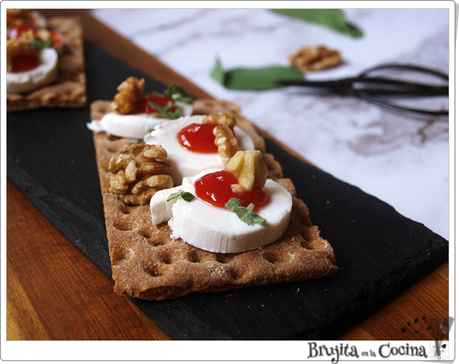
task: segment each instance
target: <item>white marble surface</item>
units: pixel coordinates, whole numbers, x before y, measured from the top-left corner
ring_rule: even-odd
[[[335,69],[307,75],[310,79],[331,78],[354,75],[368,67],[390,62],[408,63],[435,68],[447,73],[449,69],[449,9],[344,9],[347,19],[364,31],[362,38],[351,38],[316,25],[272,13],[264,9],[192,9],[97,9],[92,12],[97,18],[217,98],[239,102],[245,115],[257,125],[327,172],[390,204],[403,215],[421,223],[447,239],[449,238],[449,130],[447,121],[420,120],[407,115],[399,115],[358,99],[335,96],[329,97],[301,94],[290,89],[256,92],[226,90],[209,76],[216,59],[220,58],[224,69],[239,67],[260,67],[270,65],[287,65],[287,55],[303,46],[323,44],[340,51],[346,63]]]

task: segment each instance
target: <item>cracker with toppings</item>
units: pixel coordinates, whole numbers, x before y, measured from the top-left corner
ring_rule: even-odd
[[[180,238],[171,236],[172,231],[167,222],[153,224],[151,210],[149,204],[134,205],[126,203],[110,190],[117,186],[109,181],[115,175],[109,171],[110,161],[126,153],[121,153],[129,144],[139,142],[135,139],[110,135],[100,130],[93,132],[97,162],[102,194],[113,276],[115,283],[114,291],[119,294],[150,300],[171,299],[198,292],[211,292],[283,282],[304,280],[332,275],[337,269],[334,252],[330,244],[320,236],[319,228],[311,223],[307,206],[297,198],[295,188],[291,180],[283,176],[282,168],[272,155],[266,152],[264,140],[257,132],[251,122],[244,117],[238,105],[227,101],[205,100],[195,100],[193,104],[193,114],[198,115],[229,113],[235,116],[238,125],[252,139],[255,150],[260,151],[267,168],[269,178],[279,183],[291,194],[292,208],[287,228],[280,238],[270,244],[251,250],[234,253],[219,253],[201,249],[187,243]],[[93,121],[113,111],[111,101],[95,101],[91,106],[91,117]],[[124,164],[126,175],[133,157],[122,157],[127,159]]]
[[[84,60],[84,54],[82,24],[78,17],[55,17],[47,19],[41,16],[37,12],[28,10],[18,10],[8,9],[7,20],[8,34],[16,27],[33,26],[35,30],[34,47],[39,46],[42,55],[40,60],[42,64],[51,61],[49,54],[44,58],[45,46],[46,52],[57,51],[57,66],[47,80],[33,76],[23,76],[24,71],[7,72],[7,84],[12,84],[13,88],[8,87],[7,94],[7,111],[10,112],[43,108],[84,108],[87,104],[86,80]],[[13,56],[26,54],[31,51],[25,45],[30,43],[32,33],[28,30],[21,40],[7,40],[8,60],[10,61]],[[24,81],[24,77],[29,77],[28,82],[35,82],[38,86],[31,90],[15,86],[20,78]],[[47,42],[52,43],[52,46],[46,47]],[[10,80],[11,75],[16,76]]]

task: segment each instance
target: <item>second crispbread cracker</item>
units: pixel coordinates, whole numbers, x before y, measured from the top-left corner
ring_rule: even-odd
[[[113,137],[103,132],[94,134],[94,140],[103,200],[109,249],[115,286],[115,292],[147,300],[158,300],[176,298],[194,292],[206,292],[226,290],[235,288],[323,277],[333,274],[336,270],[334,253],[330,244],[320,236],[319,228],[311,223],[307,206],[300,200],[295,197],[295,189],[291,180],[283,178],[281,167],[271,154],[265,152],[264,140],[256,132],[250,122],[243,117],[237,105],[223,101],[205,100],[197,100],[194,104],[195,113],[199,114],[229,111],[236,115],[240,126],[254,139],[256,148],[262,150],[264,158],[270,172],[270,176],[289,190],[293,196],[293,206],[290,220],[287,230],[279,240],[267,246],[240,253],[225,254],[208,252],[192,246],[179,239],[171,239],[171,230],[166,222],[154,227],[151,221],[149,205],[137,206],[127,206],[109,192],[109,179],[108,164],[111,157],[119,153],[133,139]],[[110,110],[110,103],[105,101],[96,101],[91,106],[91,120],[96,120]]]
[[[65,47],[62,55],[59,55],[58,64],[58,78],[52,85],[45,86],[25,94],[7,92],[7,112],[37,109],[40,108],[86,108],[87,102],[86,77],[84,59],[83,32],[80,18],[76,17],[56,17],[48,19],[50,29],[61,35],[64,39]]]

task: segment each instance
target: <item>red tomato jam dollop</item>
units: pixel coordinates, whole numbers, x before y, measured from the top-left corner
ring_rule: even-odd
[[[180,145],[186,149],[193,152],[200,153],[218,153],[218,147],[214,144],[215,137],[213,133],[213,129],[218,125],[216,124],[203,124],[193,123],[183,128],[177,135],[177,139]]]
[[[150,102],[159,106],[164,107],[170,102],[174,102],[174,99],[170,97],[154,94],[146,94],[137,102],[136,109],[136,113],[144,113],[148,114],[161,112],[154,107],[155,106],[150,105]],[[177,108],[171,108],[170,111],[175,112]]]
[[[12,73],[23,72],[29,71],[36,68],[40,65],[40,59],[37,53],[32,53],[30,54],[24,55],[20,55],[12,57],[12,67],[11,71]]]
[[[234,193],[231,188],[231,184],[237,184],[238,182],[235,176],[231,173],[225,170],[205,175],[197,180],[196,180],[194,184],[197,197],[213,206],[222,207],[233,197],[240,199],[242,206],[246,207],[251,203],[255,204],[255,209],[262,207],[269,201],[269,194],[263,187],[257,186],[253,190],[241,193]]]

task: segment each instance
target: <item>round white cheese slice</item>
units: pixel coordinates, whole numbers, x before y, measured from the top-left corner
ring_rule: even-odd
[[[282,186],[269,178],[266,182],[265,188],[270,194],[270,201],[255,212],[267,221],[263,224],[256,224],[250,225],[243,221],[234,213],[227,209],[212,206],[196,197],[190,203],[180,198],[174,199],[167,202],[167,197],[172,193],[179,191],[185,191],[195,194],[193,182],[198,176],[191,179],[185,178],[183,185],[156,193],[151,200],[150,205],[153,223],[158,224],[166,220],[172,230],[172,238],[180,238],[191,245],[204,250],[221,253],[235,253],[255,249],[269,244],[280,238],[287,228],[292,208],[292,195]]]
[[[40,87],[48,85],[52,83],[57,79],[58,69],[57,65],[58,61],[58,55],[55,49],[51,48],[47,48],[39,51],[40,65],[33,70],[22,72],[7,72],[6,78],[7,80],[7,92],[18,93],[28,93]]]
[[[170,164],[173,168],[172,175],[175,185],[179,185],[184,177],[192,177],[204,170],[216,168],[221,170],[225,168],[219,153],[198,153],[190,151],[181,146],[177,139],[177,134],[185,127],[194,123],[201,124],[204,117],[204,115],[192,116],[169,121],[157,126],[153,131],[145,136],[144,141],[148,144],[152,144],[161,145],[167,152],[168,156],[164,161]],[[254,144],[251,138],[240,128],[236,126],[234,129],[235,134],[238,140],[239,146],[242,150],[254,149]]]
[[[88,128],[93,131],[98,132],[104,131],[111,135],[122,137],[141,139],[147,134],[157,127],[160,123],[161,124],[170,120],[165,118],[149,116],[148,114],[134,114],[124,115],[112,112],[103,116],[101,120],[95,120],[87,124]],[[183,115],[188,116],[192,113],[192,105],[180,102],[176,102],[181,110]]]

